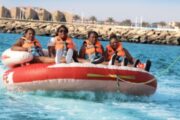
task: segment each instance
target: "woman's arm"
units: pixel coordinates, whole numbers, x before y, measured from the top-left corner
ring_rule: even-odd
[[[85,51],[86,51],[86,47],[87,45],[85,41],[84,41],[80,49],[79,54],[79,58],[83,58],[84,59],[86,54]]]
[[[85,46],[83,44],[79,52],[79,58],[85,58]]]
[[[102,53],[103,57],[105,54],[104,47],[101,45]]]
[[[109,61],[108,58],[108,53],[107,48],[104,53],[105,61]]]
[[[16,51],[28,51],[28,49],[27,48],[23,48],[23,46],[22,48],[23,42],[20,38],[11,48],[11,50]]]
[[[125,55],[130,63],[133,64],[133,57],[132,56],[127,49],[123,48],[123,49],[125,53]]]
[[[55,57],[55,46],[48,46],[48,51],[49,57]]]
[[[50,39],[47,46],[48,46],[48,53],[49,57],[53,57],[54,59],[56,51],[55,48],[55,38],[54,37]]]

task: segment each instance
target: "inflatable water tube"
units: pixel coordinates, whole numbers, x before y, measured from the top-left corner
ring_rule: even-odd
[[[119,91],[122,93],[134,95],[146,95],[148,96],[152,94],[156,91],[157,83],[156,78],[148,72],[141,69],[123,66],[114,66],[100,65],[96,65],[89,63],[72,63],[68,64],[58,64],[54,65],[42,64],[33,64],[26,66],[14,68],[5,72],[3,76],[3,80],[5,85],[9,90],[18,91],[23,91],[46,90],[54,90],[77,91],[81,90],[86,91],[112,91],[110,92]]]
[[[2,54],[1,59],[1,60],[4,65],[10,67],[14,67],[15,65],[25,63],[31,61],[33,59],[33,55],[31,53],[24,51],[13,51],[10,49],[5,50]]]
[[[85,91],[110,91],[112,92],[119,91],[122,93],[134,95],[149,95],[153,94],[156,90],[157,86],[157,81],[155,77],[147,71],[137,68],[125,66],[105,65],[100,64],[96,65],[91,63],[81,63],[59,64],[31,64],[26,66],[18,67],[12,67],[14,66],[31,61],[33,57],[31,53],[20,51],[13,51],[9,49],[2,53],[2,63],[7,66],[12,68],[6,71],[3,75],[3,82],[7,89],[15,91],[24,91],[47,90],[47,91],[52,90],[78,91],[82,90]],[[46,56],[48,54],[47,50],[43,50]]]
[[[4,65],[10,68],[12,68],[17,65],[19,64],[23,64],[24,63],[29,62],[33,59],[33,55],[29,52],[23,51],[14,51],[9,48],[9,49],[6,50],[2,53],[1,60]],[[45,56],[48,56],[48,50],[44,49],[43,48],[43,52]]]

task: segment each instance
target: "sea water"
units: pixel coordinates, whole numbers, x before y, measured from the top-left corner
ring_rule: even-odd
[[[149,58],[152,62],[152,66],[150,72],[157,78],[158,84],[157,90],[155,94],[149,97],[128,96],[117,92],[116,93],[100,92],[87,92],[83,91],[75,92],[55,91],[51,92],[45,91],[39,91],[27,93],[20,93],[10,92],[6,90],[2,83],[2,77],[3,73],[8,69],[0,63],[0,120],[179,120],[180,118],[180,51],[180,46],[151,45],[145,44],[123,43],[123,45],[134,57],[139,59],[144,62]],[[12,46],[21,35],[19,34],[4,34],[0,33],[0,56],[3,51]],[[47,48],[47,43],[50,37],[37,36],[44,48]],[[82,40],[78,39],[73,39],[79,49],[82,43]],[[109,42],[102,42],[105,47]]]

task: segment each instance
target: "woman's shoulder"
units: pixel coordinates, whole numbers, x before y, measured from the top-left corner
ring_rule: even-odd
[[[17,41],[17,42],[24,43],[25,39],[24,37],[20,37]]]
[[[19,38],[13,46],[22,46],[24,42],[25,41],[21,38]]]

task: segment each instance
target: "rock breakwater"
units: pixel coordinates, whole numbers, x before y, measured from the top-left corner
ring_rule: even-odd
[[[100,37],[104,40],[107,40],[108,37],[112,32],[120,37],[122,41],[127,42],[143,43],[154,44],[161,44],[176,45],[180,45],[180,31],[166,30],[159,30],[140,28],[135,28],[118,26],[110,25],[100,25],[92,24],[72,23],[64,23],[56,22],[36,21],[18,20],[10,19],[0,19],[0,32],[3,33],[15,33],[20,34],[18,33],[23,33],[25,29],[30,27],[34,29],[35,29],[37,35],[46,36],[54,36],[57,28],[61,25],[64,24],[68,27],[69,31],[69,35],[72,37],[81,38],[85,39],[87,35],[87,31],[94,30],[99,33]]]

